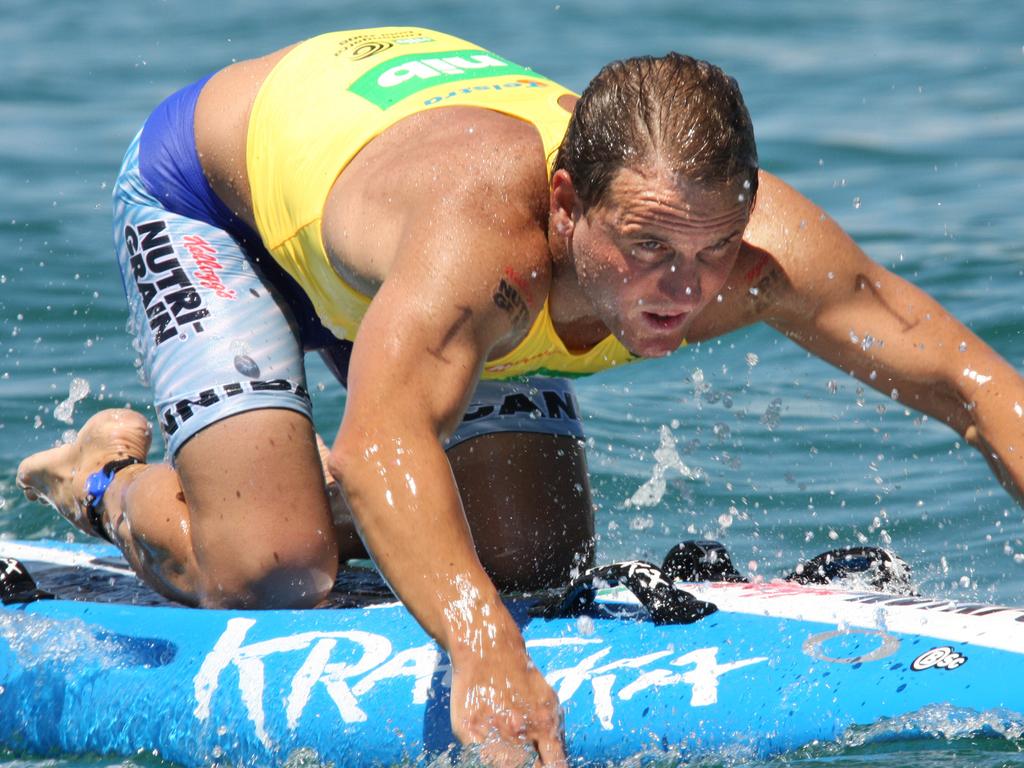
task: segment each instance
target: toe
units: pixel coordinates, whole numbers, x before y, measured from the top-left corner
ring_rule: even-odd
[[[16,476],[16,486],[27,496],[32,500],[33,495],[33,488],[31,487],[27,472],[22,464],[18,469]]]
[[[23,493],[27,500],[32,501],[36,501],[39,497],[36,491],[25,481],[23,477],[19,476],[16,481],[17,486]]]
[[[38,498],[38,494],[31,484],[28,475],[20,467],[16,477],[16,485],[23,493],[26,498],[30,501],[36,501]]]

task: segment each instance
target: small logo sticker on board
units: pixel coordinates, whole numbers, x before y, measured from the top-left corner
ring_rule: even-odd
[[[911,665],[912,671],[922,671],[932,668],[948,670],[954,670],[966,663],[967,657],[957,652],[951,646],[941,646],[925,652],[918,656]]]

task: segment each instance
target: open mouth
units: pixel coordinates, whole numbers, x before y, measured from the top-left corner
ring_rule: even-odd
[[[644,311],[642,315],[646,323],[651,327],[658,330],[670,331],[678,329],[683,323],[687,317],[687,313],[667,314],[662,314]]]

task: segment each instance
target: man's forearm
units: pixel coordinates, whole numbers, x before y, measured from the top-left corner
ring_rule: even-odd
[[[429,634],[454,656],[466,651],[482,652],[481,644],[501,633],[518,632],[477,557],[452,474],[441,446],[429,435],[424,438],[363,439],[352,445],[341,439],[330,457],[332,470],[341,483],[366,546],[389,584]]]
[[[990,367],[964,368],[963,377],[972,384],[971,391],[966,393],[970,422],[963,432],[966,441],[982,453],[997,478],[1018,503],[1024,506],[1024,381],[1009,364],[1000,359]]]

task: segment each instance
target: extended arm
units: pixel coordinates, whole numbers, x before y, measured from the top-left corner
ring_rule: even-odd
[[[765,291],[761,318],[812,352],[882,392],[947,423],[981,451],[1003,485],[1024,505],[1024,381],[1012,366],[923,291],[870,260],[844,232],[818,208],[777,179],[765,174],[756,212],[749,230],[752,244],[773,256],[762,280]]]
[[[503,742],[531,742],[545,762],[562,759],[558,699],[530,661],[518,629],[477,558],[458,492],[441,441],[458,423],[490,347],[515,332],[514,321],[524,322],[494,301],[505,268],[500,257],[518,242],[526,252],[547,253],[541,232],[496,219],[488,227],[485,214],[456,215],[465,200],[437,200],[448,226],[437,226],[438,210],[428,210],[410,220],[401,241],[401,252],[362,321],[353,350],[345,415],[331,458],[331,471],[340,481],[366,546],[386,579],[424,628],[447,650],[453,662],[452,723],[461,741],[476,742],[498,735]]]

